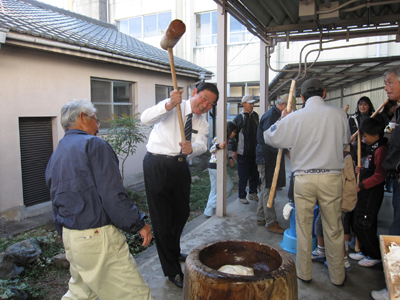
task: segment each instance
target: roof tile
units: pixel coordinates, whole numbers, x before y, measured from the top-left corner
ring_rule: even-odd
[[[65,10],[33,0],[1,0],[2,9],[0,11],[0,27],[16,32],[32,36],[39,36],[48,39],[97,50],[159,64],[169,66],[169,58],[166,51],[162,50],[140,41],[132,37],[119,32],[115,25],[96,20]],[[213,73],[188,61],[175,57],[174,62],[177,69],[189,70],[197,72]]]

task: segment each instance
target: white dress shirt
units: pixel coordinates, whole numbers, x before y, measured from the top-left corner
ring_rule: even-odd
[[[170,99],[166,99],[156,105],[145,110],[141,115],[141,122],[145,125],[150,126],[154,125],[149,137],[147,145],[147,151],[154,154],[159,154],[173,156],[179,155],[181,150],[179,143],[181,139],[180,129],[176,107],[169,111],[166,110],[165,105]],[[204,153],[207,149],[207,138],[209,131],[209,125],[203,116],[199,115],[193,114],[192,121],[192,136],[191,140],[193,153],[187,156],[187,160]],[[185,124],[188,114],[192,113],[190,100],[183,100],[181,104],[181,109],[183,117],[183,123]]]

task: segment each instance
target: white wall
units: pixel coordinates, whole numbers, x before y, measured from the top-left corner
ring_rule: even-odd
[[[2,44],[0,51],[0,78],[2,85],[0,92],[1,109],[0,114],[0,133],[3,141],[0,151],[0,218],[5,211],[16,209],[15,218],[23,218],[18,210],[23,208],[23,202],[18,122],[20,117],[51,117],[55,118],[53,133],[55,144],[63,137],[64,133],[59,122],[60,108],[68,101],[74,98],[83,98],[90,99],[90,77],[137,82],[136,104],[139,112],[155,104],[155,84],[172,85],[171,74],[163,73],[116,64],[99,62],[66,55]],[[135,179],[139,178],[142,172],[142,160],[146,151],[144,143],[138,147],[136,154],[128,159],[126,163],[125,173],[127,177],[125,185],[131,185]],[[178,85],[184,87],[184,95],[187,95],[187,86],[196,80],[190,78],[178,77]]]

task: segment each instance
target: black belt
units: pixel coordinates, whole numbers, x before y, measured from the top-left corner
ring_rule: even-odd
[[[180,162],[182,162],[186,161],[186,157],[185,155],[169,156],[171,155],[156,154],[149,152],[147,152],[149,155],[160,158],[164,159],[173,160]]]

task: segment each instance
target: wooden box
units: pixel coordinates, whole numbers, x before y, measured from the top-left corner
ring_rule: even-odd
[[[389,246],[394,242],[398,245],[400,246],[400,236],[394,236],[380,235],[380,248],[384,270],[386,284],[389,295],[390,300],[395,300],[395,292],[394,287],[396,286],[400,286],[400,279],[397,279],[395,283],[391,279],[389,272],[389,267],[387,263],[387,259],[385,259],[385,256],[389,251],[388,245]]]

